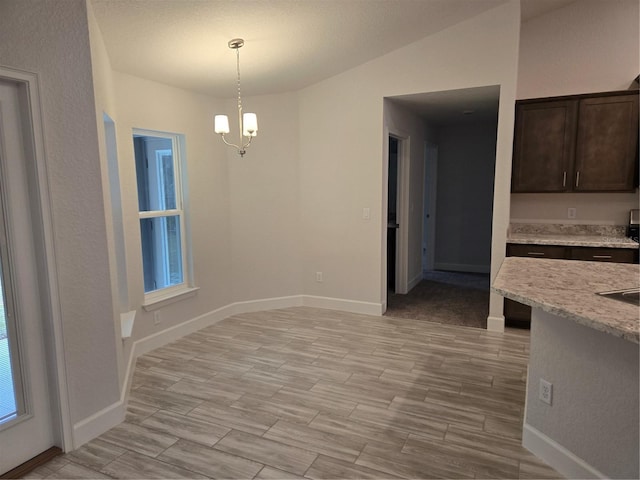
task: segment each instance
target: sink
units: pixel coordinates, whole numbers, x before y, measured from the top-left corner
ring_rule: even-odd
[[[640,288],[632,288],[630,289],[619,290],[613,291],[603,292],[599,292],[596,294],[612,299],[621,301],[635,305],[640,307]]]

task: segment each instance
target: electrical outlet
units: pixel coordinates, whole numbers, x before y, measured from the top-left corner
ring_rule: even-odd
[[[321,272],[316,272],[316,282],[322,283],[323,281],[323,273]]]
[[[568,220],[569,219],[575,219],[577,216],[577,209],[574,207],[569,207],[567,213]]]
[[[550,405],[552,404],[553,384],[541,378],[539,388],[539,398],[541,401]]]
[[[153,315],[153,319],[154,325],[159,325],[161,322],[160,313],[159,311],[155,311]]]

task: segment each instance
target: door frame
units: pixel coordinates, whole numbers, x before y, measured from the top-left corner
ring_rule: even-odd
[[[50,398],[53,403],[51,413],[55,440],[64,451],[68,451],[73,445],[66,370],[64,359],[62,320],[57,274],[49,182],[48,178],[39,83],[37,74],[0,65],[0,79],[16,83],[18,87],[26,157],[28,161],[26,168],[31,199],[31,211],[36,251],[36,261],[38,266],[40,279],[41,307],[45,336],[48,340],[45,354],[49,361],[50,368],[47,374],[49,381]]]
[[[425,140],[424,149],[424,177],[423,184],[424,188],[423,193],[423,230],[422,237],[423,251],[422,260],[423,272],[434,270],[435,266],[435,250],[436,228],[437,200],[437,177],[438,145]]]
[[[381,297],[383,301],[382,313],[386,312],[387,304],[387,226],[388,206],[389,146],[389,137],[393,137],[398,140],[398,180],[397,219],[399,226],[397,230],[396,255],[395,293],[404,294],[408,293],[408,241],[410,158],[410,134],[396,129],[390,129],[386,124],[384,128],[383,151],[383,185],[381,225],[382,239],[381,262],[382,269],[381,284]]]

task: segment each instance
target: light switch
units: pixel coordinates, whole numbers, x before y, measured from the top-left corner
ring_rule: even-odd
[[[370,208],[366,207],[364,208],[363,209],[362,218],[365,220],[370,220]]]

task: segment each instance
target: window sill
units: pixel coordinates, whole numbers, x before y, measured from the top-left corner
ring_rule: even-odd
[[[142,306],[145,311],[154,311],[179,301],[193,297],[197,294],[199,287],[190,287],[169,293],[166,296],[156,297],[152,299],[145,300]]]

